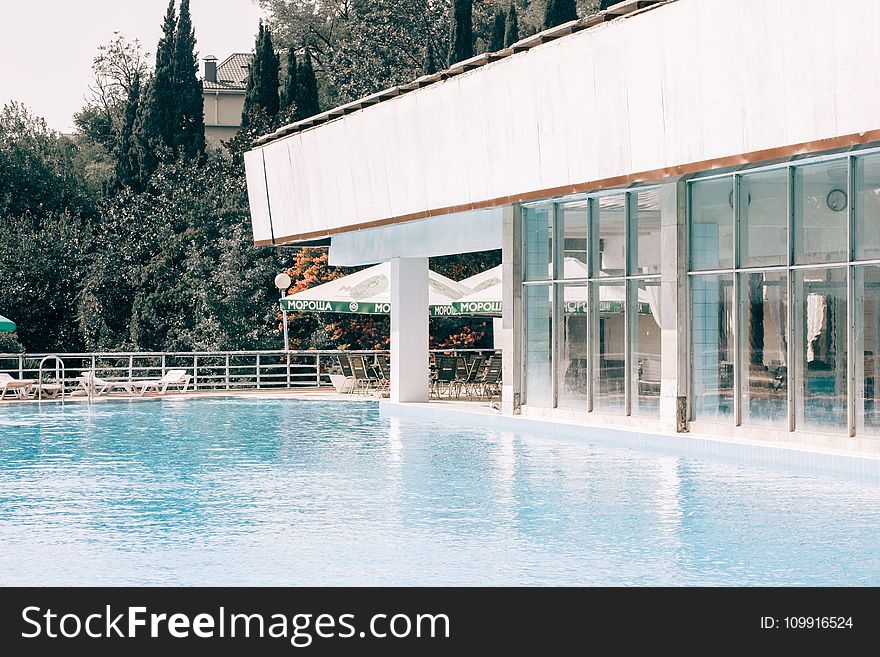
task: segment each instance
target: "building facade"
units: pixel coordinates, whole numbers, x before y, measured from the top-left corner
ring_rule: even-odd
[[[880,58],[880,43],[871,35],[880,21],[880,7],[871,0],[841,0],[831,13],[823,0],[640,0],[620,3],[603,12],[531,37],[503,52],[484,55],[265,136],[246,157],[255,242],[263,246],[330,237],[332,264],[350,265],[392,260],[400,275],[392,281],[392,358],[403,364],[427,360],[426,257],[502,247],[504,270],[503,329],[504,361],[503,412],[653,432],[682,432],[731,439],[880,455],[880,365],[880,78],[863,74],[857,62]],[[394,401],[422,401],[428,392],[423,374],[410,368],[391,391]]]
[[[203,91],[206,141],[211,145],[218,147],[235,136],[240,128],[249,70],[253,57],[251,53],[234,53],[218,64],[218,60],[210,56],[204,59]]]

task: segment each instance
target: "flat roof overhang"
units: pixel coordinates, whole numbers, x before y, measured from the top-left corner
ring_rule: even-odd
[[[802,0],[794,6],[787,0],[664,0],[620,3],[597,19],[592,16],[531,38],[500,54],[482,55],[436,76],[363,99],[266,136],[245,156],[255,244],[286,244],[547,197],[593,190],[880,141],[880,82],[862,74],[855,62],[880,60],[880,41],[873,37],[873,26],[880,23],[880,8],[874,0],[842,0],[830,14],[825,0]]]

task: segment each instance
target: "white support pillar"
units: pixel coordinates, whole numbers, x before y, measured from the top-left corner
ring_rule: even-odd
[[[429,394],[429,347],[428,258],[392,258],[391,263],[391,377],[390,400],[395,403],[427,402]]]
[[[522,334],[522,271],[522,249],[521,236],[522,213],[520,205],[512,205],[504,208],[502,218],[502,323],[500,339],[503,361],[501,409],[504,415],[519,415],[521,402]]]

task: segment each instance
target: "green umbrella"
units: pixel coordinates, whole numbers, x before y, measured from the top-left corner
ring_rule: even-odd
[[[0,333],[11,333],[16,331],[16,326],[14,322],[0,315]]]

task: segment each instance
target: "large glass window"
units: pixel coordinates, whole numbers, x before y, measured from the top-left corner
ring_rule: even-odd
[[[733,304],[734,274],[712,274],[691,277],[691,322],[693,377],[692,385],[693,395],[693,414],[695,419],[723,420],[733,415],[734,354],[734,333]]]
[[[552,205],[523,208],[523,239],[524,243],[523,276],[526,281],[537,280],[547,280],[552,278],[553,248],[552,221]]]
[[[788,264],[788,169],[778,169],[765,172],[743,175],[740,180],[740,267],[750,267],[784,265]]]
[[[599,260],[596,266],[599,275],[612,276],[620,276],[625,275],[626,238],[626,216],[627,198],[625,194],[598,197],[594,202],[593,206],[598,218],[599,237],[598,244],[598,256]]]
[[[533,406],[542,407],[552,406],[552,301],[551,297],[552,285],[526,285],[523,294],[523,302],[525,318],[524,381],[524,393],[525,403]]]
[[[854,269],[855,277],[856,329],[854,355],[856,359],[856,386],[860,388],[855,396],[857,401],[857,426],[859,431],[875,435],[880,434],[880,266],[859,266]]]
[[[598,313],[594,313],[595,321],[595,329],[593,333],[594,388],[593,409],[597,411],[623,412],[625,408],[625,389],[626,345],[625,280],[610,282],[595,282],[591,284],[593,298],[598,300]]]
[[[787,352],[788,274],[784,271],[740,273],[741,312],[739,316],[742,353],[739,359],[740,377],[742,389],[742,420],[744,424],[767,425],[786,428],[788,421],[787,390],[788,374]]]
[[[731,177],[694,182],[690,187],[691,204],[690,245],[691,269],[696,270],[709,270],[733,267],[733,254],[734,229],[733,222],[733,182]]]
[[[564,259],[563,270],[559,275],[563,278],[586,279],[588,275],[588,257],[589,251],[588,240],[589,202],[585,199],[559,205],[558,217],[562,225]]]
[[[798,270],[794,272],[795,291],[793,307],[795,311],[794,336],[798,361],[795,375],[796,388],[797,427],[808,430],[842,431],[846,428],[847,378],[847,273],[846,268]]]
[[[588,328],[589,314],[587,310],[587,287],[583,285],[565,285],[563,289],[563,305],[560,313],[561,323],[561,338],[558,378],[558,407],[586,410],[589,386]]]
[[[658,415],[661,386],[661,285],[659,279],[630,281],[630,302],[631,368],[632,403],[631,410],[633,415]]]
[[[629,257],[630,261],[630,272],[636,274],[660,274],[660,229],[661,225],[660,202],[660,188],[652,188],[630,196],[633,205],[630,209],[632,219],[630,225],[631,236]]]
[[[856,159],[855,180],[857,197],[855,206],[856,220],[855,224],[856,236],[855,242],[856,258],[861,259],[880,259],[880,155],[865,156]]]
[[[524,400],[527,405],[655,416],[659,412],[660,330],[659,318],[660,220],[659,190],[647,186],[609,194],[603,192],[551,202],[541,202],[523,208],[523,236],[525,333],[524,350],[525,369]]]
[[[816,264],[828,262],[839,262],[848,260],[848,158],[843,158],[825,162],[795,167],[794,193],[795,261],[799,264]]]

